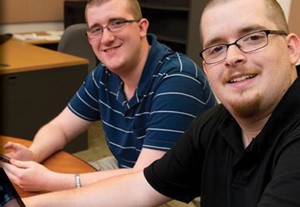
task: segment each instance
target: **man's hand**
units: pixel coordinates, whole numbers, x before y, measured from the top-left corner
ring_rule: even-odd
[[[34,160],[34,156],[31,150],[30,150],[26,147],[18,143],[11,142],[7,142],[3,147],[6,150],[11,150],[10,152],[6,154],[8,156],[15,159],[20,160],[26,161],[30,161]]]
[[[10,160],[11,164],[5,164],[4,162],[3,166],[8,176],[13,183],[17,185],[25,191],[45,191],[49,190],[48,185],[55,173],[47,169],[47,168],[40,164],[33,161],[23,161],[12,159]]]

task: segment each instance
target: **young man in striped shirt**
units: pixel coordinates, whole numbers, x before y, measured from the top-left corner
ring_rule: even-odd
[[[147,19],[142,18],[140,7],[136,0],[92,0],[87,3],[86,16],[88,27],[87,35],[94,52],[101,62],[95,70],[88,75],[80,88],[63,111],[57,117],[40,129],[29,149],[11,143],[5,146],[15,150],[10,155],[17,159],[33,160],[37,162],[31,165],[18,161],[12,161],[14,166],[6,166],[6,170],[11,179],[22,187],[27,185],[26,189],[35,191],[44,190],[51,191],[64,189],[75,188],[74,175],[49,172],[37,164],[45,159],[89,127],[94,121],[101,120],[107,142],[114,157],[96,162],[99,172],[80,175],[81,186],[85,186],[94,182],[111,177],[129,173],[142,169],[163,156],[184,132],[191,121],[197,115],[215,105],[216,101],[204,74],[192,60],[184,55],[173,51],[165,45],[159,43],[155,36],[147,33],[149,23]],[[47,175],[47,177],[32,176],[32,173]],[[24,168],[32,168],[31,174],[27,172]],[[108,170],[108,166],[115,166],[113,170]]]

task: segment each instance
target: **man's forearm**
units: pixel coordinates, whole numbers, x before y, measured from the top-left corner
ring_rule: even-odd
[[[40,163],[52,154],[58,150],[62,149],[65,146],[66,142],[64,137],[65,135],[56,127],[50,124],[47,124],[40,129],[35,136],[32,145],[28,148],[33,152],[35,161]]]
[[[69,206],[76,207],[83,207],[87,206],[92,207],[108,207],[106,206],[115,207],[137,207],[156,206],[169,200],[169,199],[156,192],[147,182],[144,177],[142,171],[139,172],[117,177],[92,184],[88,186],[76,189],[49,193],[23,199],[27,207],[58,207],[56,206],[65,207]]]

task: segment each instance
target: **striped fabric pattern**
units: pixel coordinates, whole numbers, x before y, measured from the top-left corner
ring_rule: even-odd
[[[148,35],[149,42],[152,46],[139,84],[133,97],[127,101],[123,92],[123,82],[118,76],[108,70],[104,65],[100,64],[92,73],[88,75],[81,87],[73,97],[68,106],[75,114],[82,118],[90,121],[101,120],[107,143],[112,153],[116,158],[121,168],[133,167],[143,147],[153,149],[168,151],[180,136],[182,135],[189,124],[198,114],[216,104],[216,100],[203,73],[192,60],[182,54],[174,52],[169,48],[162,44],[158,43],[154,35]]]

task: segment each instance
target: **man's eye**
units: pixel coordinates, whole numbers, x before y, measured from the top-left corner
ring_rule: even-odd
[[[257,42],[265,39],[265,35],[258,34],[254,34],[252,35],[251,35],[247,37],[242,41],[244,42]]]
[[[125,21],[118,20],[116,21],[114,21],[110,23],[110,26],[115,27],[122,26],[124,22]]]
[[[90,31],[93,33],[97,33],[102,31],[102,28],[101,27],[98,27],[94,28]]]
[[[220,46],[216,46],[209,49],[209,54],[213,55],[218,54],[224,51],[225,47],[224,45],[218,45]]]

